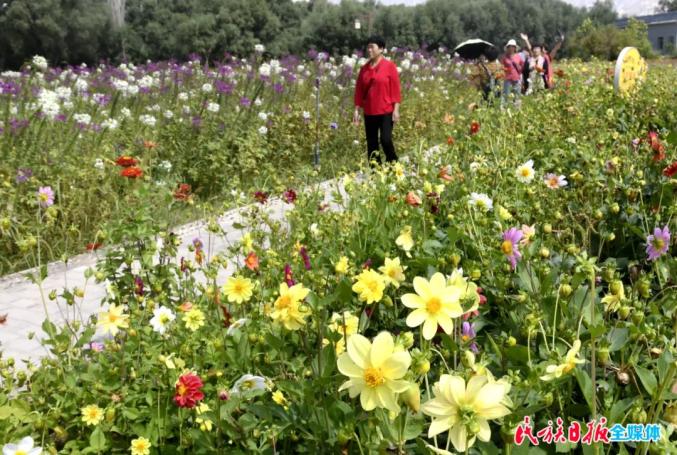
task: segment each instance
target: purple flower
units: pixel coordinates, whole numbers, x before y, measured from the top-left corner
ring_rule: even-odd
[[[102,352],[104,349],[104,344],[100,342],[91,342],[90,344],[89,342],[89,347],[92,351],[97,352]]]
[[[518,249],[519,242],[523,236],[523,232],[520,230],[515,228],[511,228],[503,233],[503,241],[501,245],[501,250],[506,256],[513,270],[515,269],[517,261],[521,258],[521,254]]]
[[[290,287],[294,286],[295,285],[295,281],[293,279],[292,270],[290,265],[289,264],[285,264],[284,271],[284,275],[286,284]]]
[[[20,168],[17,170],[17,174],[15,178],[16,183],[19,184],[26,182],[33,174],[32,169],[28,168]]]
[[[462,327],[462,341],[467,342],[473,340],[476,336],[473,323],[463,322]],[[470,346],[471,351],[478,354],[479,350],[477,344],[473,341]]]
[[[330,128],[333,130],[337,130],[338,128],[338,123],[336,122],[331,122],[330,124]]]
[[[279,83],[275,83],[273,87],[275,92],[278,93],[278,94],[283,92],[284,90],[284,85]]]
[[[39,204],[42,208],[46,208],[52,206],[54,203],[54,193],[50,185],[45,187],[40,187],[37,193],[38,200]]]
[[[192,243],[196,251],[199,251],[203,249],[203,242],[198,238],[194,238],[192,241]]]
[[[303,260],[305,269],[310,271],[311,267],[311,263],[305,247],[301,247],[299,251],[300,254]]]
[[[292,188],[286,190],[283,194],[284,198],[287,203],[294,203],[297,198],[297,194]]]
[[[220,80],[216,80],[214,84],[217,93],[229,95],[233,92],[233,85]]]
[[[135,276],[134,281],[135,287],[135,291],[136,295],[141,296],[145,295],[144,294],[144,283],[142,279],[138,276]]]
[[[667,252],[669,247],[671,234],[666,224],[663,229],[655,227],[653,235],[647,235],[647,243],[646,250],[649,261],[654,261]]]
[[[248,107],[251,106],[251,101],[249,98],[245,97],[241,97],[240,100],[240,105],[244,107]]]

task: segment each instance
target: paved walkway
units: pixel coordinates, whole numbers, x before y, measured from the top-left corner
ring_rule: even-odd
[[[3,358],[13,357],[20,368],[27,361],[37,362],[39,358],[50,353],[40,342],[44,335],[42,328],[46,309],[52,322],[60,326],[66,321],[83,320],[100,311],[102,299],[106,296],[106,283],[96,284],[93,278],[86,280],[84,275],[86,269],[95,267],[97,260],[102,258],[104,254],[95,252],[81,255],[73,258],[66,264],[59,262],[49,264],[47,277],[42,284],[42,294],[38,286],[24,276],[32,271],[26,271],[0,278],[0,316],[7,314],[6,322],[0,325],[0,350]],[[216,236],[208,232],[204,220],[179,227],[173,231],[181,240],[181,245],[178,250],[177,259],[182,256],[193,257],[187,248],[197,236],[203,241],[207,257],[225,250],[239,240],[245,232],[233,226],[237,223],[242,223],[245,213],[255,205],[262,207],[274,220],[285,221],[285,212],[292,207],[279,199],[270,199],[265,205],[255,204],[238,208],[225,213],[217,220],[226,235]],[[71,289],[76,286],[85,291],[84,297],[76,300],[76,305],[68,306],[59,298],[60,303],[49,301],[48,294],[54,289],[59,295],[65,286]],[[331,196],[337,189],[343,196],[347,197],[341,179],[326,181],[310,187],[316,187],[325,194],[325,202],[330,204],[330,208],[335,208]],[[219,282],[223,283],[228,275],[236,268],[229,266],[219,278]]]

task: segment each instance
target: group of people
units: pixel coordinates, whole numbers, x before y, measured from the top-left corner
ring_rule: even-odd
[[[375,162],[380,163],[379,144],[382,148],[387,162],[396,161],[397,157],[392,138],[393,125],[400,119],[401,88],[397,67],[393,62],[384,58],[385,41],[382,37],[372,36],[367,40],[367,49],[368,61],[361,68],[357,77],[354,95],[355,110],[353,116],[353,123],[358,126],[363,116],[367,142],[368,159],[371,165]],[[509,40],[504,48],[505,52],[499,59],[499,51],[493,46],[489,46],[482,54],[477,63],[477,70],[471,79],[482,91],[485,99],[490,102],[497,96],[501,96],[502,106],[512,97],[518,106],[521,95],[530,93],[534,90],[553,88],[553,77],[552,61],[561,46],[564,36],[560,39],[550,52],[541,44],[532,46],[526,34],[520,34],[526,46],[520,52],[514,39]],[[499,80],[503,81],[502,95],[499,94]]]
[[[562,34],[553,48],[549,51],[544,44],[537,44],[532,46],[526,34],[520,34],[525,46],[519,51],[516,40],[510,39],[504,47],[504,54],[499,58],[499,51],[493,46],[487,47],[477,61],[476,69],[471,76],[471,81],[482,90],[484,99],[490,102],[501,93],[501,102],[504,106],[511,96],[517,106],[521,95],[529,94],[536,90],[553,88],[553,67],[552,62],[561,46],[564,38]],[[499,80],[504,81],[500,90]]]

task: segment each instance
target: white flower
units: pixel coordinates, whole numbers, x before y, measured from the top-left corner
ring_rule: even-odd
[[[89,125],[91,122],[91,117],[89,114],[83,113],[75,113],[77,114],[73,114],[73,120],[77,123],[85,125]]]
[[[178,99],[181,101],[186,101],[190,98],[189,97],[188,93],[182,92],[178,94]]]
[[[551,189],[557,189],[568,185],[568,181],[564,175],[557,175],[553,173],[547,173],[544,178],[544,183]]]
[[[487,212],[493,209],[493,202],[486,194],[482,193],[478,193],[472,192],[470,197],[469,204],[472,208],[477,208],[486,212]]]
[[[470,163],[469,167],[471,172],[475,173],[482,165],[481,163],[477,162],[473,161],[475,162]]]
[[[262,99],[258,98],[257,97],[254,101],[254,105],[257,106],[257,107],[262,105],[263,103]]]
[[[140,87],[145,88],[150,88],[153,84],[153,79],[150,75],[146,75],[137,81],[137,82]]]
[[[265,49],[264,45],[260,44],[256,44],[254,47],[255,52],[259,53],[263,53],[265,50]]]
[[[38,95],[38,99],[37,103],[41,111],[49,118],[54,119],[60,112],[59,99],[57,93],[46,89],[42,89]]]
[[[172,310],[164,306],[161,306],[153,310],[153,318],[151,318],[150,323],[154,331],[161,334],[164,334],[169,324],[175,320],[176,316]]]
[[[268,115],[264,112],[260,112],[258,115],[258,116],[262,121],[266,121],[268,119]]]
[[[94,167],[99,170],[103,170],[105,165],[103,160],[99,158],[98,157],[95,161]]]
[[[241,318],[234,322],[228,327],[227,331],[227,335],[231,335],[237,330],[238,330],[246,324],[249,320],[246,318]]]
[[[515,173],[518,180],[523,183],[529,183],[533,180],[535,176],[535,172],[533,166],[533,160],[528,160],[527,162],[522,164],[516,169]]]
[[[206,107],[207,111],[214,113],[218,113],[220,109],[220,105],[217,103],[209,102]]]
[[[172,165],[170,161],[164,160],[159,165],[160,168],[167,172],[171,171],[172,167]]]
[[[266,135],[268,131],[267,127],[265,126],[261,126],[258,130],[259,134],[264,135]]]
[[[304,120],[309,120],[311,116],[310,112],[306,111],[303,111],[302,116]]]
[[[206,83],[202,85],[201,89],[203,93],[209,93],[213,91],[213,87],[211,84],[207,83]]]
[[[147,126],[153,127],[155,126],[157,121],[155,117],[151,115],[144,114],[139,116],[139,121],[142,123]]]
[[[88,88],[88,84],[86,80],[79,78],[75,81],[75,87],[78,92],[85,92]]]
[[[317,223],[312,223],[309,227],[309,229],[310,233],[314,236],[317,236],[320,232]]]
[[[266,77],[270,76],[271,72],[271,68],[270,64],[266,63],[264,63],[260,65],[259,70],[259,74]]]
[[[167,110],[165,111],[164,111],[163,115],[166,119],[170,119],[173,118],[174,114],[172,111],[168,110]]]
[[[41,447],[33,447],[34,443],[33,439],[29,436],[22,438],[19,444],[8,443],[4,445],[2,449],[2,455],[39,455],[43,452]]]
[[[120,114],[124,117],[126,118],[130,118],[131,117],[131,113],[130,109],[125,107],[120,110]]]
[[[48,66],[48,62],[47,62],[46,58],[38,55],[35,55],[32,60],[32,63],[38,70],[43,71],[47,70]]]
[[[231,390],[231,394],[237,394],[248,391],[253,390],[266,390],[266,380],[262,377],[249,374],[245,374],[239,379],[235,383]]]

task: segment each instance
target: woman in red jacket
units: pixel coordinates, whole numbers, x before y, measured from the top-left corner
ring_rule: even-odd
[[[400,117],[399,106],[401,101],[400,82],[397,68],[394,63],[384,58],[382,54],[385,48],[385,40],[375,36],[368,39],[367,51],[369,60],[360,70],[356,84],[354,98],[355,109],[353,118],[353,122],[358,126],[360,118],[360,108],[363,109],[369,161],[375,160],[381,164],[381,158],[378,152],[379,148],[379,132],[380,134],[380,142],[388,162],[397,160],[392,138],[393,124],[398,122]]]

